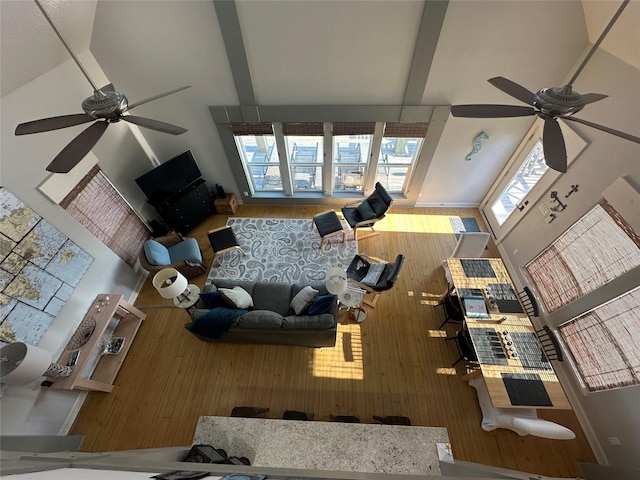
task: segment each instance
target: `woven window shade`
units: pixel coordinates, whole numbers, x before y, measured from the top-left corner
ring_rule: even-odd
[[[67,212],[129,265],[133,267],[136,262],[143,243],[151,237],[150,231],[108,180],[96,165],[67,196],[60,204]]]
[[[370,135],[374,134],[375,128],[375,122],[334,122],[332,126],[332,133],[334,136],[341,135]]]
[[[282,124],[282,130],[284,135],[314,136],[324,136],[324,127],[322,122],[313,122],[299,123],[290,122]]]
[[[421,138],[425,137],[427,133],[429,124],[427,123],[411,123],[389,122],[385,124],[384,137]]]
[[[560,326],[558,330],[585,384],[590,391],[596,391],[640,384],[640,288],[637,288]]]
[[[582,296],[600,287],[624,273],[640,265],[640,239],[634,234],[630,236],[633,231],[619,215],[609,215],[616,210],[603,201],[574,224],[551,245],[524,267],[535,285],[541,300],[549,312],[555,311]]]
[[[273,135],[272,123],[262,122],[260,123],[235,123],[230,125],[233,135]]]

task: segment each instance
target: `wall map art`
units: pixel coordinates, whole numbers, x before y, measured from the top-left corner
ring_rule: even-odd
[[[36,346],[93,261],[93,257],[82,249],[21,201],[5,188],[0,186],[0,345],[14,341],[21,341]]]

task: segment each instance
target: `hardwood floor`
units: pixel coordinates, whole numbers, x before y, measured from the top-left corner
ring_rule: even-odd
[[[367,308],[368,316],[364,324],[349,323],[344,311],[341,315],[336,347],[317,349],[302,347],[203,343],[184,329],[188,314],[176,309],[150,309],[118,376],[112,394],[90,392],[70,432],[86,436],[82,448],[89,452],[190,445],[199,415],[227,416],[235,405],[269,406],[269,418],[280,418],[286,408],[315,413],[314,420],[328,421],[331,415],[357,415],[365,422],[373,422],[372,415],[402,415],[410,417],[413,425],[446,427],[457,459],[550,476],[573,477],[580,475],[576,462],[596,461],[573,411],[541,411],[540,416],[571,428],[578,436],[572,441],[548,440],[530,436],[522,437],[508,430],[481,431],[481,415],[474,390],[459,379],[463,371],[450,368],[457,354],[454,342],[444,342],[445,332],[437,330],[443,312],[432,307],[446,286],[440,263],[454,248],[456,240],[449,221],[449,216],[474,217],[484,226],[477,209],[405,209],[393,208],[387,218],[376,225],[380,235],[359,241],[359,252],[392,260],[398,252],[407,255],[398,283],[380,298],[375,309]],[[238,217],[269,217],[310,218],[327,207],[263,207],[239,206]],[[226,224],[226,216],[216,215],[189,234],[198,240],[209,266],[213,255],[206,237],[207,230]],[[163,304],[148,278],[135,305],[139,306]],[[491,242],[486,257],[500,256]],[[191,281],[202,288],[206,274]],[[456,327],[447,326],[450,335]]]

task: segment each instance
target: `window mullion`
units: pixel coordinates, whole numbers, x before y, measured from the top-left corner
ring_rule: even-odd
[[[329,197],[333,195],[335,184],[334,186],[333,153],[333,143],[332,132],[333,122],[324,122],[323,127],[323,177],[324,195]]]
[[[384,134],[384,122],[376,122],[372,140],[370,156],[368,160],[367,165],[364,187],[364,193],[373,191],[376,180],[377,174],[378,163],[382,141],[382,138]]]
[[[287,156],[287,151],[282,128],[282,123],[278,122],[274,122],[272,125],[279,158],[279,165],[282,185],[285,195],[292,196],[293,192],[292,177],[290,165]]]

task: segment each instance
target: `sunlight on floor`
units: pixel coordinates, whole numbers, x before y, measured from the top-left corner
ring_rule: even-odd
[[[455,233],[451,224],[450,219],[455,215],[424,215],[393,213],[388,213],[384,220],[375,224],[375,230],[380,231],[408,232],[417,233],[447,234],[451,234]]]
[[[447,333],[445,331],[441,330],[429,330],[428,332],[428,336],[432,338],[445,338],[447,337]]]
[[[421,292],[421,299],[420,303],[423,305],[429,305],[434,306],[438,304],[442,295],[443,294],[438,294],[427,292]]]
[[[457,372],[455,368],[451,367],[442,367],[440,368],[436,368],[435,371],[437,374],[444,375],[457,375]]]
[[[335,347],[331,348],[314,349],[311,365],[313,376],[320,377],[337,378],[355,380],[361,380],[364,378],[361,334],[359,324],[350,324],[346,325],[340,324],[338,327],[337,339]]]

